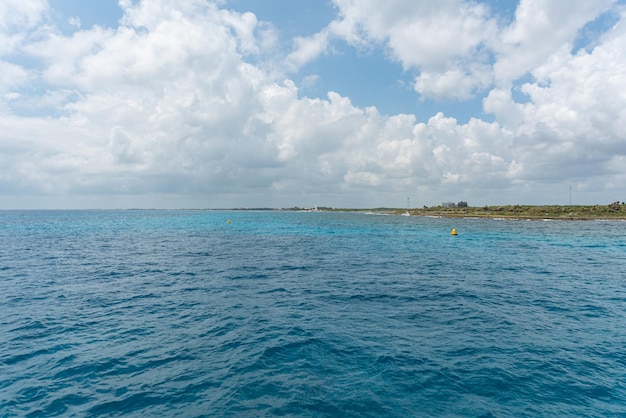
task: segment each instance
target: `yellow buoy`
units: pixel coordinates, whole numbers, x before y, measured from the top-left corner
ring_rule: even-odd
[[[231,220],[229,218],[227,221],[227,224],[231,224]]]
[[[458,235],[457,232],[457,231],[454,227],[451,232],[451,235]]]

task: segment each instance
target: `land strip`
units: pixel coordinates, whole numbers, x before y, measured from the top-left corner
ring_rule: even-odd
[[[616,220],[626,220],[626,203],[615,202],[609,205],[578,206],[560,206],[556,205],[542,206],[516,205],[473,207],[460,207],[446,208],[441,206],[410,209],[408,211],[410,215],[415,216],[467,217],[515,219],[548,219],[581,220],[611,219]],[[395,209],[393,213],[399,214],[406,213],[407,210]]]

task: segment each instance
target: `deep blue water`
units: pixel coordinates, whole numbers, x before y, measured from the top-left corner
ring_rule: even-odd
[[[343,213],[185,211],[0,211],[0,416],[338,416],[496,416],[626,416],[626,222],[516,221],[426,218]],[[450,236],[453,227],[460,235]]]

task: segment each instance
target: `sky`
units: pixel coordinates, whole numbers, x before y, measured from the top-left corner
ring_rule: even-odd
[[[25,0],[0,1],[0,209],[165,208],[335,207],[354,208],[437,206],[443,202],[467,201],[470,206],[517,204],[541,205],[602,204],[626,200],[626,0],[571,1],[567,0],[385,0]]]

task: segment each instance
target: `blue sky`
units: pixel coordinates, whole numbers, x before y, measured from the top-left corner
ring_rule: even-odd
[[[308,206],[313,204],[344,207],[405,206],[408,196],[416,207],[463,199],[471,204],[568,204],[571,186],[573,204],[603,204],[626,199],[626,112],[626,57],[625,0],[568,3],[564,0],[482,1],[448,0],[429,2],[354,0],[221,0],[120,0],[5,0],[0,7],[0,208]]]

